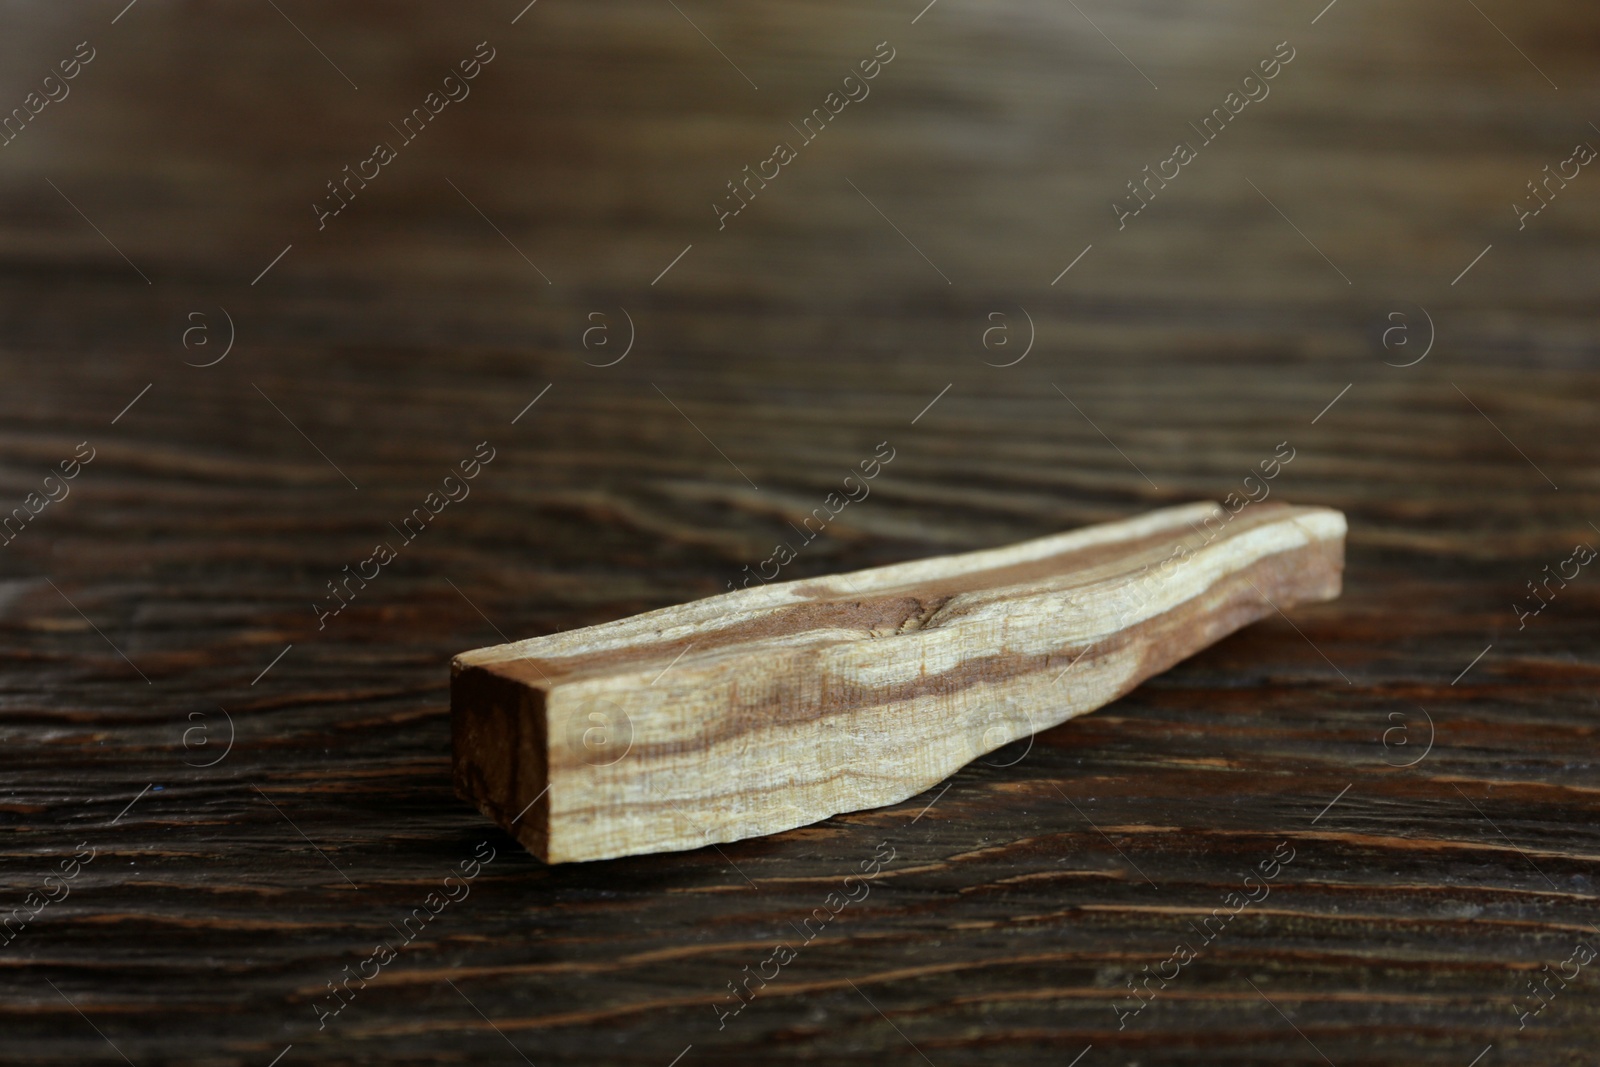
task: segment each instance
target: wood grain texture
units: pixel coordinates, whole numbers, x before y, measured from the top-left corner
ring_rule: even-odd
[[[937,784],[975,758],[1117,699],[1140,683],[1248,623],[1295,605],[1332,599],[1340,590],[1346,522],[1336,510],[1269,504],[1253,509],[1242,497],[1233,511],[1213,502],[1183,506],[1014,545],[822,577],[756,586],[614,622],[464,653],[452,662],[452,732],[455,789],[546,862],[568,862],[694,848],[792,829],[836,814],[898,803]]]
[[[1529,981],[1594,934],[1600,838],[1600,582],[1588,568],[1520,629],[1528,588],[1599,526],[1595,175],[1589,167],[1521,231],[1510,207],[1598,121],[1600,10],[1568,1],[1336,4],[1259,3],[934,5],[746,4],[630,0],[483,7],[151,4],[9,6],[0,38],[0,107],[16,107],[86,37],[98,56],[0,157],[0,488],[6,515],[86,440],[95,460],[0,553],[0,914],[10,915],[80,852],[95,856],[0,952],[0,1061],[46,1065],[249,1065],[354,1064],[932,1064],[1117,1065],[1469,1066],[1588,1067],[1600,1033],[1600,990],[1590,968],[1519,1030]],[[791,566],[797,579],[994,546],[1236,491],[1284,439],[1298,451],[1268,498],[1329,505],[1350,518],[1344,594],[1244,629],[1098,711],[987,755],[916,798],[766,838],[592,864],[543,866],[452,794],[446,665],[461,649],[604,622],[726,591],[887,438],[898,458]],[[1178,180],[1119,232],[1107,204],[1284,39],[1299,55]],[[749,209],[718,232],[711,200],[885,39],[898,57]],[[400,158],[320,232],[310,204],[485,38],[500,55]],[[486,439],[497,458],[323,630],[312,608]],[[1129,981],[1155,971],[1287,841],[1294,860],[1133,1019]],[[366,962],[420,908],[434,915],[374,979]],[[223,343],[224,308],[238,328],[232,354],[182,345],[196,312]],[[429,910],[474,856],[495,849],[463,899]],[[600,312],[618,346],[638,326],[632,353],[583,345]]]

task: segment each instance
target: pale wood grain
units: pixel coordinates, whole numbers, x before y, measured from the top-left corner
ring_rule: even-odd
[[[794,828],[835,814],[894,803],[921,792],[988,751],[1103,705],[1221,637],[1282,607],[1339,595],[1345,519],[1334,509],[1263,505],[1236,512],[1203,502],[1000,548],[745,589],[596,626],[465,653],[454,662],[452,692],[456,788],[545,861],[559,862],[691,848]]]

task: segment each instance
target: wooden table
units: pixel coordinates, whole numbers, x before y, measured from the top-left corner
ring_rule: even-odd
[[[11,9],[0,44],[9,109],[87,38],[94,59],[2,149],[4,506],[31,510],[4,548],[6,821],[0,1058],[9,1063],[724,1063],[1543,1065],[1593,1062],[1600,998],[1579,944],[1596,945],[1598,577],[1593,566],[1529,592],[1600,535],[1595,455],[1597,178],[1584,166],[1519,230],[1514,204],[1595,132],[1597,11],[1573,3],[1048,5],[635,2],[329,10],[310,5],[132,5]],[[1248,628],[1096,714],[993,753],[922,797],[773,837],[678,854],[545,868],[450,793],[446,665],[454,652],[710,595],[764,559],[882,441],[895,453],[879,478],[784,570],[791,578],[1006,542],[1231,491],[1284,448],[1270,497],[1343,508],[1352,527],[1344,598]],[[411,541],[396,528],[483,441],[494,459]],[[397,556],[335,615],[328,588],[388,540]],[[719,231],[716,203],[746,166],[778,170]],[[1164,171],[1180,139],[1200,145],[1134,217],[1129,181]],[[1189,126],[1257,83],[1269,86],[1208,144]],[[792,126],[847,88],[858,95],[806,142]],[[345,165],[373,176],[317,226]],[[882,43],[894,56],[862,90],[842,80]],[[493,56],[469,84],[443,80],[483,42]],[[1293,57],[1268,84],[1242,81],[1285,42]],[[401,125],[443,90],[463,96]],[[67,483],[46,475],[92,452]]]

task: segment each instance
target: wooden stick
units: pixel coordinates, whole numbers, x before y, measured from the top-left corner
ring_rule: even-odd
[[[542,859],[556,863],[689,848],[792,829],[838,813],[897,803],[928,789],[979,755],[1101,706],[1241,626],[1296,604],[1335,598],[1340,590],[1346,522],[1337,510],[1253,504],[1235,513],[1204,502],[995,549],[745,589],[596,626],[463,653],[453,663],[452,694],[455,789]]]

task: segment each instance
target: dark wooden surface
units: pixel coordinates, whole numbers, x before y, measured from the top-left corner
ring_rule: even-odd
[[[84,38],[96,57],[0,154],[0,486],[9,512],[84,440],[96,457],[1,553],[5,915],[83,844],[96,856],[0,953],[0,1060],[23,1064],[600,1063],[1265,1064],[1589,1064],[1600,1034],[1600,979],[1586,966],[1518,1029],[1529,982],[1595,943],[1598,576],[1588,566],[1520,629],[1513,604],[1600,524],[1595,457],[1597,178],[1587,167],[1519,232],[1511,204],[1595,131],[1597,12],[1577,3],[1291,3],[907,5],[538,2],[459,7],[113,3],[6,8],[0,104],[10,109]],[[453,652],[709,595],[755,563],[885,439],[897,458],[787,571],[793,577],[991,545],[1231,491],[1284,440],[1296,450],[1271,497],[1344,508],[1351,524],[1345,597],[1243,631],[1097,713],[1003,750],[914,801],[720,849],[548,869],[451,795],[446,667]],[[721,233],[709,204],[886,39],[894,62]],[[1286,39],[1296,58],[1121,232],[1109,203]],[[494,61],[320,233],[309,205],[485,39]],[[371,585],[320,631],[312,604],[485,439],[497,458]],[[316,1005],[486,840],[496,859],[319,1032]],[[1155,968],[1284,841],[1294,860],[1127,1026],[1128,979]],[[883,843],[895,858],[809,945],[795,928]],[[717,1005],[785,941],[798,955],[720,1030]],[[610,348],[582,347],[594,312],[608,316]]]

